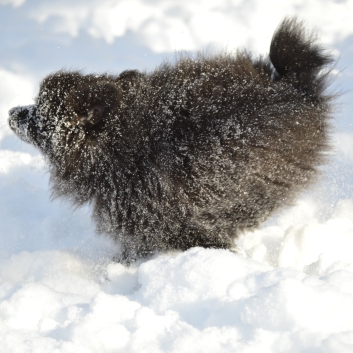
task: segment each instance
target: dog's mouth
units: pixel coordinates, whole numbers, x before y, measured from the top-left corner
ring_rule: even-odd
[[[36,119],[36,105],[29,105],[27,106],[21,106],[10,109],[8,122],[10,127],[20,138],[26,142],[33,142],[33,136],[31,136],[30,131],[31,130],[30,125],[32,126]]]

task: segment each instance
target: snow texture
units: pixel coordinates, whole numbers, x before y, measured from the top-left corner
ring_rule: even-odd
[[[12,353],[73,352],[77,353],[126,352],[270,352],[302,352],[349,353],[353,351],[353,262],[351,254],[353,239],[353,187],[352,78],[353,44],[351,20],[352,16],[351,1],[267,1],[232,2],[217,11],[207,9],[217,5],[213,2],[189,2],[182,5],[168,1],[136,3],[135,12],[141,13],[139,6],[149,6],[155,10],[146,21],[156,32],[143,32],[145,26],[121,30],[122,40],[110,28],[109,12],[123,2],[111,1],[109,11],[101,12],[100,29],[95,36],[114,40],[114,46],[87,37],[84,32],[93,24],[88,19],[79,20],[79,13],[71,2],[23,2],[17,9],[2,5],[0,14],[6,30],[0,38],[0,92],[0,240],[0,346],[2,351]],[[277,23],[287,14],[298,14],[316,25],[322,39],[342,52],[336,71],[339,87],[346,93],[339,98],[336,121],[337,129],[333,137],[336,149],[316,188],[304,195],[292,206],[254,232],[246,233],[236,242],[242,253],[198,248],[156,256],[152,259],[127,267],[111,261],[115,248],[108,238],[95,235],[89,208],[72,209],[68,203],[50,199],[48,167],[38,153],[11,133],[7,126],[8,109],[17,105],[32,104],[40,77],[63,67],[86,67],[89,72],[109,70],[119,72],[132,67],[153,69],[161,58],[145,47],[139,47],[133,36],[150,48],[155,44],[161,51],[174,50],[183,46],[181,36],[173,36],[171,24],[179,20],[195,40],[189,45],[192,49],[211,42],[222,46],[226,40],[224,34],[233,40],[227,48],[233,48],[243,44],[264,52],[268,50],[271,35]],[[39,19],[40,10],[50,8],[53,12],[38,26],[30,20],[29,13]],[[78,2],[89,14],[93,5],[98,11],[102,2],[86,2]],[[70,11],[72,27],[77,29],[77,38],[66,34]],[[207,14],[196,28],[187,19],[203,15],[203,8]],[[157,22],[154,12],[169,8]],[[210,27],[208,19],[217,17],[220,25]],[[216,34],[209,41],[202,33]],[[1,5],[20,2],[1,1]]]

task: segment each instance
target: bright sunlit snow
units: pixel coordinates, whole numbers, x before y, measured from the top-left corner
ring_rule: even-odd
[[[146,1],[38,1],[0,1],[1,36],[0,44],[0,351],[9,353],[52,352],[62,353],[125,352],[215,353],[352,352],[353,348],[353,96],[353,7],[351,1],[318,0],[302,1],[194,1],[184,2],[160,0]],[[75,209],[64,200],[51,200],[46,166],[38,151],[16,138],[7,126],[8,110],[17,105],[31,104],[37,92],[40,79],[48,73],[64,68],[82,69],[86,72],[106,72],[117,73],[126,69],[152,70],[164,59],[172,59],[176,50],[187,50],[246,47],[266,55],[273,30],[285,15],[297,15],[307,21],[337,58],[333,90],[342,93],[337,102],[332,138],[335,148],[318,184],[299,198],[296,203],[265,223],[260,229],[244,234],[238,241],[239,253],[194,248],[182,253],[162,254],[128,268],[111,260],[116,250],[110,240],[95,234],[88,207]]]

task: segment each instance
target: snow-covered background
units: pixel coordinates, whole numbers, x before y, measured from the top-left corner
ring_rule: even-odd
[[[353,0],[191,0],[187,1],[173,0],[0,0],[0,351],[10,353],[169,352],[304,353],[335,352],[353,352],[353,31]],[[38,152],[14,136],[7,126],[7,112],[12,106],[30,104],[37,93],[40,78],[62,68],[82,69],[86,72],[119,72],[126,69],[152,70],[164,59],[173,59],[175,51],[245,47],[266,55],[273,30],[285,15],[297,15],[307,21],[338,60],[335,70],[336,79],[332,89],[343,93],[337,101],[333,139],[336,147],[329,164],[324,168],[320,183],[300,197],[295,204],[264,224],[259,230],[245,234],[238,243],[241,254],[196,248],[183,253],[165,254],[128,268],[111,260],[115,247],[108,239],[95,235],[88,207],[76,210],[62,200],[51,201],[46,166]]]

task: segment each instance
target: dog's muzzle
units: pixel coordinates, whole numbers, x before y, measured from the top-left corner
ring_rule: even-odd
[[[28,127],[30,120],[35,118],[36,109],[35,105],[29,105],[27,106],[23,106],[15,107],[9,110],[9,117],[8,122],[11,129],[22,139],[26,141],[28,140]]]

